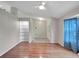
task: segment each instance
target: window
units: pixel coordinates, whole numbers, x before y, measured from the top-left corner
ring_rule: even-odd
[[[29,30],[29,21],[20,21],[20,39],[25,39],[28,34]]]

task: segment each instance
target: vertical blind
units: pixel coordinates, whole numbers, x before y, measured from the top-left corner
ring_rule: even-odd
[[[29,22],[27,21],[20,21],[20,39],[25,39],[25,37],[27,37],[29,30]]]

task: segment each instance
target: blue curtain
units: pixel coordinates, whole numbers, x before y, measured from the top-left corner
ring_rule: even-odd
[[[76,34],[78,46],[77,45],[78,48],[78,52],[79,50],[79,18],[77,18],[77,36]]]
[[[69,24],[70,24],[68,20],[65,20],[64,25],[64,45],[65,47],[70,49],[70,41],[69,36],[70,38],[69,32],[69,28],[70,28]]]
[[[75,52],[77,52],[77,43],[78,45],[77,40],[77,36],[76,38],[77,34],[77,18],[72,18],[68,19],[65,19],[64,24],[64,47],[69,48],[67,49],[71,49]]]

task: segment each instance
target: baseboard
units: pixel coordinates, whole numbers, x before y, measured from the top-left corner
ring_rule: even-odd
[[[28,40],[20,40],[20,42],[26,41],[29,42]]]
[[[14,47],[21,42],[23,41],[19,41],[17,42],[10,47],[10,48],[5,50],[4,52],[0,54],[0,56],[4,55],[6,53]]]

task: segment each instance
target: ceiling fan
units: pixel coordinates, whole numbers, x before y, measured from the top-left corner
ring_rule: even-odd
[[[46,9],[45,4],[46,6],[47,1],[43,2],[38,6],[35,6],[35,8],[38,8],[40,10],[45,10]]]

